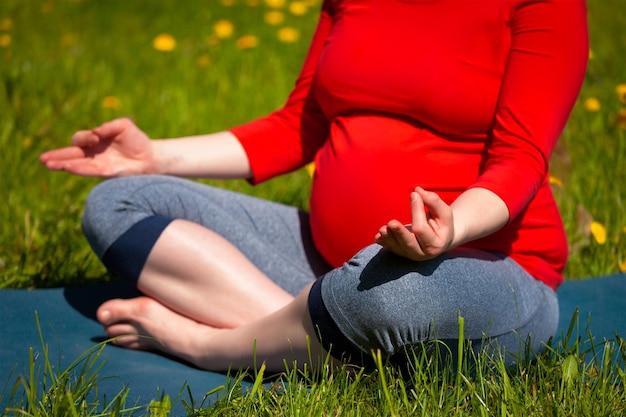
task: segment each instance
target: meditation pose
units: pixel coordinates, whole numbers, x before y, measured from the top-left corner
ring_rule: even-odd
[[[588,55],[586,8],[583,0],[326,0],[301,73],[283,107],[264,117],[215,133],[168,139],[151,139],[129,119],[118,119],[73,134],[71,146],[42,153],[41,160],[49,169],[106,179],[92,190],[85,205],[83,227],[87,240],[111,274],[134,283],[144,296],[126,300],[109,300],[98,308],[98,319],[117,345],[165,352],[205,369],[218,371],[264,363],[269,370],[283,371],[285,362],[314,365],[328,357],[366,366],[373,350],[392,360],[434,339],[454,345],[459,335],[459,316],[464,318],[464,335],[476,349],[502,353],[508,364],[522,357],[525,351],[539,351],[557,329],[559,308],[556,293],[567,257],[567,240],[549,182],[549,159],[580,91]],[[315,162],[309,211],[205,185],[193,178],[246,179],[256,184],[300,168]]]

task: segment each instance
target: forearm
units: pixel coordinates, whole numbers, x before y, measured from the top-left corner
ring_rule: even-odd
[[[243,179],[250,178],[252,174],[249,162],[246,154],[238,139],[231,133],[227,131],[217,133],[171,139],[161,139],[153,140],[154,169],[156,173],[192,178],[237,179]]]
[[[495,232],[507,224],[509,220],[509,212],[507,207],[503,200],[493,192],[483,188],[471,188],[460,195],[451,206],[453,212],[454,226],[454,238],[451,246],[455,247],[491,234]]]

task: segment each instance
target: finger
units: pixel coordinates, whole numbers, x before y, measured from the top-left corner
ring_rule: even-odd
[[[427,217],[425,209],[425,205],[421,195],[418,191],[419,187],[415,191],[411,193],[411,216],[412,220],[411,227],[411,231],[418,237],[423,235],[423,233],[429,229],[427,221]]]
[[[383,246],[390,250],[398,255],[414,260],[419,260],[423,258],[424,254],[416,237],[406,226],[395,220],[391,220],[387,226],[387,234],[384,241],[385,243]]]
[[[420,187],[416,187],[416,192],[421,198],[425,207],[427,207],[431,217],[437,219],[443,218],[447,218],[450,213],[449,206],[440,198],[438,194],[434,192],[430,192],[425,190]]]
[[[425,258],[429,258],[440,253],[441,241],[442,241],[437,223],[438,219],[434,219],[430,207],[438,204],[438,200],[445,204],[441,201],[436,193],[428,192],[418,186],[412,196],[412,221],[411,230],[415,237],[421,254]],[[438,207],[434,207],[437,212],[444,210]]]
[[[40,161],[47,165],[51,163],[55,164],[58,162],[77,158],[81,158],[85,156],[84,152],[81,148],[72,146],[73,147],[66,147],[44,152],[40,156]]]
[[[71,141],[74,146],[81,147],[91,147],[97,144],[101,140],[93,131],[89,130],[82,130],[77,132],[72,136]]]
[[[89,177],[108,177],[112,176],[112,170],[103,168],[101,164],[96,161],[92,158],[85,157],[85,155],[80,148],[67,148],[48,152],[47,155],[42,155],[40,158],[45,165],[47,169],[54,171],[65,171],[77,175]]]
[[[94,177],[107,178],[113,176],[110,169],[106,169],[100,164],[89,158],[84,158],[80,159],[77,159],[59,162],[57,170],[62,170],[72,174],[87,177]]]
[[[383,240],[383,235],[385,235],[387,234],[387,230],[386,225],[383,225],[375,235],[374,238],[375,242],[381,244],[378,242]]]
[[[383,225],[375,236],[375,242],[379,244],[386,247],[389,247],[389,240],[392,239],[389,232],[387,225]]]
[[[424,253],[415,234],[411,231],[406,226],[399,222],[395,222],[388,226],[390,236],[393,237],[395,245],[401,250],[404,255],[412,259],[416,259],[416,256],[422,256]]]
[[[395,250],[398,245],[397,244],[396,239],[391,229],[390,225],[395,221],[393,220],[386,225],[382,226],[376,236],[376,242],[388,249]]]
[[[93,129],[93,132],[101,138],[110,138],[116,136],[121,133],[125,130],[134,125],[130,119],[126,118],[120,118],[104,123],[98,127]]]

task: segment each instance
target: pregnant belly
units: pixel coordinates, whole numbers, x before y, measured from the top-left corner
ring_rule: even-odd
[[[463,142],[463,148],[472,151],[460,153],[449,149],[452,145],[448,139],[441,138],[415,124],[400,120],[374,116],[338,118],[331,128],[331,138],[317,155],[310,206],[312,231],[315,244],[327,261],[335,266],[339,266],[364,247],[374,242],[374,237],[379,228],[393,218],[405,223],[410,223],[410,193],[418,185],[437,193],[450,204],[477,175],[480,162],[480,151],[476,155],[477,143]]]

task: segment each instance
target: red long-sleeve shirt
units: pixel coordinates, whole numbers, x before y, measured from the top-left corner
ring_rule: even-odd
[[[588,54],[586,8],[583,0],[327,0],[300,76],[284,107],[267,116],[231,130],[240,140],[250,160],[255,183],[298,168],[315,159],[316,166],[310,203],[312,232],[316,246],[331,264],[338,266],[371,242],[379,227],[393,218],[410,224],[409,194],[417,185],[439,194],[449,205],[464,189],[482,186],[498,195],[507,205],[511,219],[504,228],[487,237],[464,245],[509,255],[534,276],[556,289],[561,282],[567,255],[567,243],[562,224],[548,181],[548,160],[577,97],[584,75]]]

